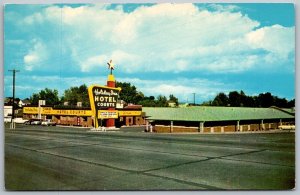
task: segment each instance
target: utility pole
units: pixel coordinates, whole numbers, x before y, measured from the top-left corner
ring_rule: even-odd
[[[12,112],[12,119],[11,117],[12,128],[14,128],[13,119],[14,119],[15,111],[14,105],[15,99],[15,78],[16,72],[21,72],[19,70],[13,69],[14,70],[9,70],[7,71],[13,72],[13,97]]]
[[[193,100],[194,100],[193,104],[195,107],[195,94],[197,93],[193,93]]]

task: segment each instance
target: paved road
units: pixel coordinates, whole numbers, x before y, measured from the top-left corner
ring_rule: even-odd
[[[18,125],[16,130],[5,129],[5,185],[7,190],[200,190],[239,189],[290,189],[294,187],[295,173],[295,133],[230,134],[204,135],[199,134],[179,135],[142,133],[142,129],[126,129],[120,132],[95,133],[83,129]]]

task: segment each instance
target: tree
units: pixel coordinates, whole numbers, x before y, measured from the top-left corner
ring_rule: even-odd
[[[134,102],[138,103],[139,102],[145,98],[144,94],[141,92],[139,90],[134,98]]]
[[[140,101],[144,99],[144,94],[141,92],[137,91],[136,87],[135,86],[130,84],[131,83],[123,82],[116,82],[116,87],[121,87],[122,90],[121,90],[119,95],[121,100],[125,101],[127,103],[131,103],[136,104]]]
[[[30,101],[32,105],[38,105],[38,101],[41,100],[46,100],[46,105],[56,105],[60,103],[60,101],[58,95],[58,91],[55,89],[53,90],[46,88],[45,89],[40,91],[39,93],[35,93],[30,97]]]
[[[155,99],[155,97],[153,96],[149,96],[149,99],[154,101]]]
[[[13,103],[13,99],[14,98],[10,97],[5,98],[7,99],[7,103],[4,104],[8,106],[13,106],[15,110],[19,108],[18,102],[21,100],[19,98],[15,98],[15,100]]]
[[[150,97],[144,96],[144,98],[138,102],[138,104],[143,106],[144,107],[157,107],[157,101],[156,101],[154,96],[148,96]]]
[[[245,99],[243,105],[245,107],[258,107],[255,100],[255,97],[249,96],[245,96]]]
[[[177,98],[172,94],[170,94],[169,97],[169,101],[170,101],[174,102],[177,107],[178,105],[178,98]]]
[[[231,107],[237,107],[241,106],[240,94],[236,91],[233,91],[229,93],[229,103]]]
[[[278,98],[276,95],[274,98],[274,105],[278,106],[276,107],[284,108],[288,107],[288,101],[284,98]]]
[[[249,103],[246,101],[250,99],[247,99],[247,97],[243,91],[241,89],[240,94],[240,106],[242,107],[247,105]]]
[[[142,100],[137,103],[141,105],[144,107],[157,107],[157,102],[155,100],[148,98],[146,98]]]
[[[224,93],[219,93],[214,99],[212,102],[212,105],[215,106],[228,106],[229,99],[227,95]]]
[[[205,101],[200,105],[203,106],[213,106],[213,101],[209,100],[210,101]]]
[[[228,101],[228,105],[235,107],[267,107],[276,106],[282,108],[290,108],[295,106],[295,99],[289,101],[284,98],[280,98],[271,94],[270,92],[265,93],[261,93],[257,96],[248,96],[241,90],[239,94],[237,91],[231,91],[227,97],[225,93],[220,93],[215,97],[213,101],[210,101],[202,103],[202,105],[211,106],[226,106]]]
[[[268,93],[263,93],[259,94],[258,99],[258,101],[261,107],[269,107],[274,105],[274,98],[271,93],[267,92]]]
[[[165,96],[159,95],[157,98],[157,107],[167,107],[168,105],[167,98]]]
[[[295,99],[294,99],[290,101],[289,101],[287,105],[288,109],[289,108],[295,107]]]
[[[38,100],[39,102],[40,97],[39,93],[33,93],[31,97],[29,98],[29,102],[30,101],[32,105],[38,105]]]
[[[82,102],[82,106],[85,107],[89,107],[90,105],[88,93],[88,89],[86,85],[84,84],[78,87],[72,87],[64,91],[64,96],[62,97],[62,101],[66,101],[70,103],[70,105],[74,106],[77,105],[77,102]]]

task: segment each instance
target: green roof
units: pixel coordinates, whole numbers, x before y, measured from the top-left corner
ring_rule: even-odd
[[[143,107],[142,110],[145,114],[150,120],[162,120],[185,121],[221,121],[244,120],[251,120],[272,119],[286,119],[290,118],[291,120],[294,116],[280,110],[272,108],[258,108],[236,107],[224,107],[202,106],[196,106],[194,107],[178,108],[156,107]]]
[[[285,109],[281,109],[284,111],[294,115],[295,113],[295,109],[289,108],[283,108]]]

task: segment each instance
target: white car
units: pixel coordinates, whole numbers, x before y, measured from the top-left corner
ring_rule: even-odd
[[[4,122],[6,123],[11,122],[11,117],[4,117]]]
[[[34,120],[29,124],[34,125],[41,125],[41,120]]]
[[[27,121],[29,121],[22,118],[14,118],[13,121],[18,124],[23,124]]]
[[[48,119],[49,120],[42,121],[41,125],[48,126],[55,126],[56,124],[56,123]]]
[[[295,125],[281,125],[280,124],[279,129],[284,130],[295,130]]]

